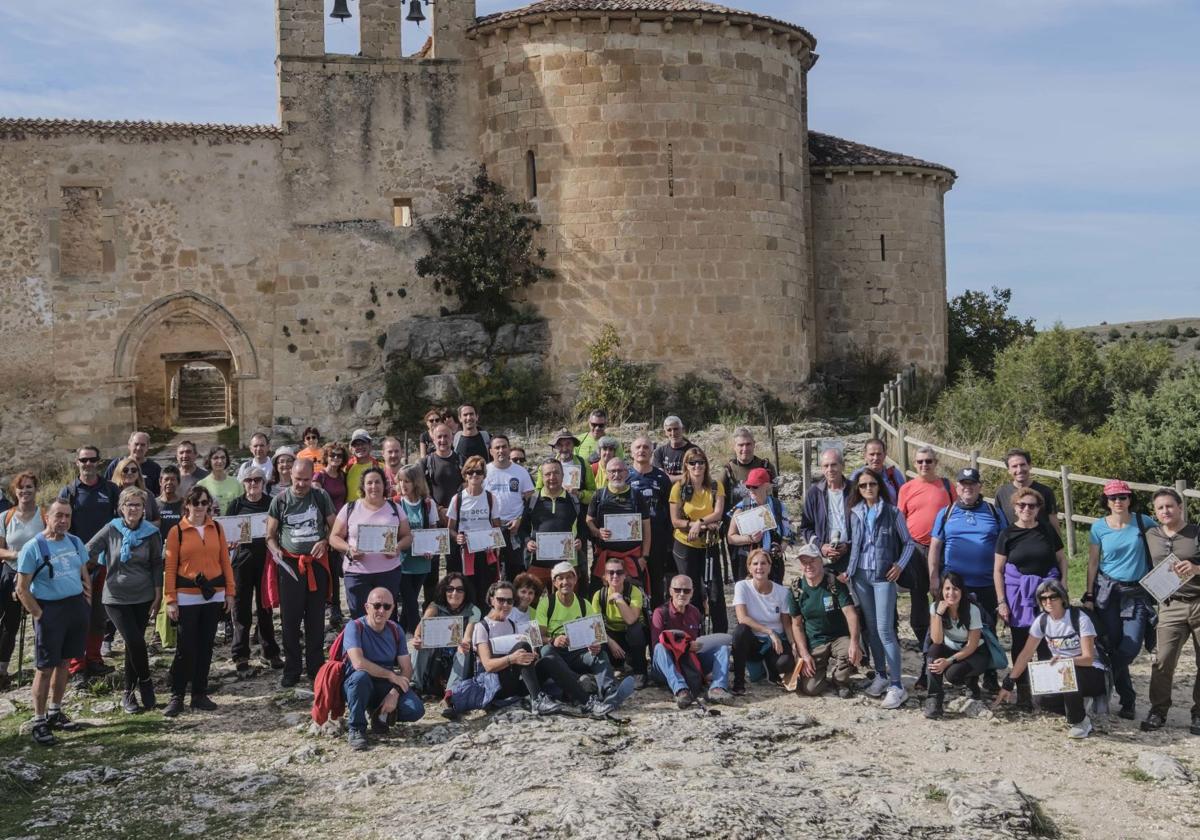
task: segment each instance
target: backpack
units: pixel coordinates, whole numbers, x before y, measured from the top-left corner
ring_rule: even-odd
[[[549,599],[549,605],[547,609],[547,621],[546,628],[550,628],[555,609],[559,600],[555,592],[548,590],[546,594]],[[579,593],[575,593],[575,599],[580,603],[580,617],[584,617],[588,615],[589,604]]]
[[[942,519],[937,532],[934,536],[944,542],[946,524],[952,513],[955,508],[966,510],[955,500],[949,507],[945,508],[946,514]],[[998,527],[1003,520],[999,512],[995,505],[985,499],[981,499],[982,503],[986,505]],[[949,481],[943,478],[943,482],[949,493]]]
[[[323,725],[327,720],[340,718],[345,712],[345,698],[342,690],[345,679],[346,656],[343,650],[343,639],[345,632],[344,627],[330,646],[328,659],[321,665],[314,680],[314,697],[311,713],[312,720],[318,725]],[[398,649],[400,640],[399,630],[395,623],[389,620],[388,625],[391,629]],[[360,628],[360,633],[365,631],[365,618],[354,619]]]
[[[488,431],[480,429],[478,432],[485,447],[490,449],[491,436]],[[452,442],[452,448],[457,451],[457,446],[463,436],[463,432],[460,430],[454,434]]]
[[[436,454],[434,451],[421,460],[421,464],[423,473],[426,480],[427,487],[432,490],[434,483],[434,477],[431,464],[431,460]],[[456,450],[452,450],[452,454],[456,460],[457,466],[460,473],[465,462],[462,456]]]
[[[642,596],[641,619],[647,629],[651,626],[651,616],[645,591],[639,585],[638,589],[642,591]],[[608,588],[605,584],[599,590],[599,611],[602,616],[606,616],[606,612],[608,600]],[[635,585],[634,581],[627,577],[623,587],[622,596],[631,605],[631,596]]]
[[[1080,632],[1080,624],[1079,617],[1081,613],[1087,615],[1097,632],[1093,638],[1093,642],[1096,653],[1096,657],[1106,668],[1111,673],[1109,654],[1098,628],[1100,627],[1092,610],[1080,606],[1068,605],[1067,610],[1072,628],[1080,640],[1081,649],[1082,651],[1082,636]],[[1049,618],[1048,613],[1042,612],[1037,619],[1039,631],[1044,639],[1047,625]]]

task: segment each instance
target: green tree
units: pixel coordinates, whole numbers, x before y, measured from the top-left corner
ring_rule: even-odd
[[[652,406],[662,398],[664,392],[657,379],[656,366],[652,364],[630,362],[619,355],[620,337],[613,325],[605,325],[597,339],[588,347],[589,357],[587,365],[579,376],[579,396],[575,409],[577,414],[584,416],[595,408],[606,408],[613,424],[621,424],[631,417],[648,415]]]
[[[513,312],[512,292],[554,276],[554,272],[543,265],[546,255],[545,249],[534,247],[534,235],[542,228],[528,202],[510,200],[504,187],[491,179],[481,165],[468,190],[461,188],[448,199],[442,213],[429,220],[419,219],[418,226],[429,242],[429,253],[416,260],[416,270],[419,277],[433,277],[434,288],[458,298],[463,311],[477,313],[490,325],[501,323]]]
[[[1104,348],[1102,355],[1106,387],[1115,402],[1125,399],[1134,394],[1149,394],[1153,392],[1163,375],[1171,369],[1173,358],[1171,348],[1163,342],[1129,338],[1121,340]]]
[[[981,291],[969,290],[952,299],[948,306],[949,355],[948,378],[953,382],[968,361],[976,373],[986,376],[992,372],[998,354],[1018,339],[1032,337],[1035,333],[1033,319],[1022,320],[1010,315],[1008,311],[1012,296],[1012,290],[993,287],[990,294]]]
[[[1037,417],[1089,431],[1103,424],[1111,404],[1111,396],[1105,384],[1104,368],[1096,345],[1086,333],[1066,330],[1060,323],[1050,330],[1041,332],[1029,341],[1012,345],[1001,353],[996,363],[994,381],[996,408],[1010,416],[1018,428]]]
[[[1129,443],[1137,469],[1135,477],[1147,482],[1163,482],[1184,477],[1194,484],[1200,480],[1200,426],[1196,419],[1200,414],[1200,368],[1193,362],[1176,376],[1162,379],[1152,394],[1135,394],[1118,409],[1110,423]]]

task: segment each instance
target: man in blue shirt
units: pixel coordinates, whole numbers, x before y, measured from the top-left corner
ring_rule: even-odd
[[[34,711],[33,740],[40,745],[49,746],[57,742],[50,728],[67,728],[71,722],[60,708],[68,677],[68,660],[83,655],[89,619],[90,579],[87,570],[88,555],[84,544],[70,532],[71,506],[63,500],[55,499],[45,514],[46,529],[23,547],[17,558],[17,597],[34,619],[36,657],[32,696]]]
[[[640,495],[648,508],[651,527],[650,553],[647,561],[650,580],[650,602],[653,610],[667,601],[667,588],[666,581],[668,574],[675,571],[672,549],[673,540],[669,504],[672,480],[666,472],[652,464],[653,443],[647,436],[641,435],[633,441],[631,447],[632,459],[629,472],[629,484],[635,494]]]
[[[1002,510],[983,499],[979,469],[968,467],[959,471],[956,485],[957,499],[953,504],[939,512],[934,520],[928,557],[931,591],[938,594],[942,573],[955,570],[964,578],[968,596],[972,596],[977,604],[989,613],[988,622],[994,631],[998,603],[993,576],[996,539],[1009,525]],[[995,670],[990,670],[985,674],[984,687],[992,691],[999,690]]]
[[[404,632],[396,623],[388,619],[395,607],[393,594],[387,588],[377,587],[368,594],[366,616],[347,624],[343,633],[343,648],[347,657],[343,689],[346,699],[349,724],[348,740],[352,749],[358,751],[369,749],[366,733],[368,710],[372,711],[372,732],[387,732],[387,717],[394,713],[398,721],[411,722],[421,719],[425,713],[423,703],[411,689],[412,666]],[[393,669],[399,665],[399,674]]]

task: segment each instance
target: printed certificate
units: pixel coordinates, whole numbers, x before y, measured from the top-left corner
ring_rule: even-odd
[[[579,490],[582,484],[582,477],[581,468],[578,463],[562,463],[563,475],[563,487],[569,491],[575,491]]]
[[[1144,590],[1161,603],[1171,596],[1186,582],[1187,578],[1180,577],[1173,568],[1178,559],[1172,552],[1139,581]]]
[[[607,643],[607,635],[604,623],[603,616],[597,613],[579,618],[564,624],[563,629],[568,641],[568,649],[572,651],[582,649],[594,645]]]
[[[744,536],[751,536],[758,533],[766,532],[776,529],[778,525],[769,505],[760,505],[753,508],[736,513],[733,517],[738,527],[738,533]]]
[[[606,514],[604,518],[604,527],[612,532],[610,542],[642,541],[642,518],[640,514]]]
[[[569,532],[538,532],[535,539],[537,547],[538,559],[545,562],[571,561],[575,560],[574,534]]]
[[[450,548],[450,535],[448,529],[414,529],[413,534],[413,540],[410,552],[415,556],[431,555],[436,556],[444,556],[449,554]]]
[[[227,540],[231,544],[248,544],[254,539],[261,539],[266,537],[267,513],[217,517],[215,521],[220,524]]]
[[[1037,695],[1058,694],[1078,691],[1078,686],[1074,659],[1060,659],[1058,660],[1035,660],[1030,662],[1028,668],[1032,694]]]
[[[396,526],[388,525],[376,525],[362,524],[357,527],[355,547],[360,551],[387,555],[394,555],[398,553],[397,544],[398,538]]]
[[[457,647],[462,640],[464,629],[464,617],[460,616],[424,618],[421,623],[422,649]]]
[[[503,549],[506,545],[506,540],[502,528],[490,528],[465,531],[467,542],[466,547],[471,553]]]

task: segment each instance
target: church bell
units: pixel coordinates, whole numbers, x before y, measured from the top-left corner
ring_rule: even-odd
[[[411,0],[409,11],[405,19],[418,24],[425,20],[425,15],[422,13],[420,0]]]
[[[353,16],[348,7],[348,0],[335,0],[333,8],[330,14],[331,18],[337,19],[342,22]]]

